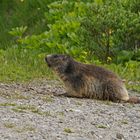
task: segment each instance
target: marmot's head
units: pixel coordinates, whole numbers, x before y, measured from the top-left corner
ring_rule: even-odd
[[[46,63],[47,61],[48,66],[54,70],[59,73],[69,73],[71,71],[72,67],[72,62],[73,60],[70,56],[61,54],[54,54],[50,55],[46,55],[48,56],[45,58]]]

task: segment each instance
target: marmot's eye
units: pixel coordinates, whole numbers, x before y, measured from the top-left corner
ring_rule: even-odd
[[[59,56],[57,55],[55,55],[52,57],[56,58]]]

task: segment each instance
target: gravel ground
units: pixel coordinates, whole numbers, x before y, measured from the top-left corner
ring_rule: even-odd
[[[53,96],[65,92],[63,87],[60,81],[48,80],[42,80],[38,81],[34,81],[30,83],[26,84],[6,84],[0,83],[0,140],[103,140],[115,140],[119,139],[126,140],[140,140],[140,104],[117,103],[113,103],[108,101],[100,101],[89,99],[84,99],[70,98],[59,96]],[[135,94],[140,97],[138,93],[131,92],[131,94]]]

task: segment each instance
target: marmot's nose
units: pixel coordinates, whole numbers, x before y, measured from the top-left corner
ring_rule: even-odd
[[[47,55],[47,58],[52,57],[51,53],[50,55]]]
[[[48,55],[45,57],[45,61],[48,62],[49,58],[53,55]]]

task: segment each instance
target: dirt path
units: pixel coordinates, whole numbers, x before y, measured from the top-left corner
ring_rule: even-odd
[[[0,140],[103,140],[115,140],[119,139],[132,140],[140,140],[140,104],[134,104],[136,105],[129,104],[125,104],[100,101],[88,99],[82,99],[62,97],[53,96],[53,94],[58,94],[64,92],[64,88],[60,85],[58,81],[53,81],[41,80],[43,81],[34,82],[27,84],[0,84]],[[140,94],[137,95],[140,96]]]

